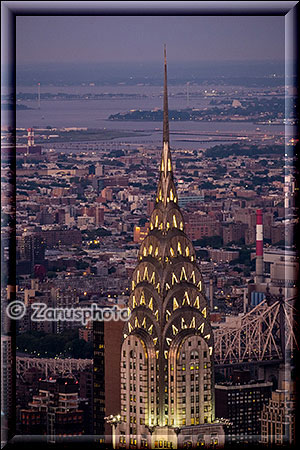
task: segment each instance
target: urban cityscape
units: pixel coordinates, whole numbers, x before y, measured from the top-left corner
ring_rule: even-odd
[[[1,441],[38,445],[90,445],[96,448],[136,449],[280,447],[296,445],[297,304],[299,260],[295,237],[299,225],[298,204],[299,184],[296,92],[293,79],[286,79],[281,69],[260,75],[218,76],[196,75],[186,79],[174,73],[167,54],[171,45],[161,43],[161,60],[155,75],[118,73],[113,81],[94,78],[78,83],[32,78],[29,72],[20,70],[15,97],[8,89],[0,96],[3,115],[16,109],[16,130],[1,122],[1,256],[3,268],[1,274]],[[82,314],[93,308],[105,314],[112,310],[126,312],[126,318],[82,320]],[[43,319],[33,320],[34,305],[42,305]]]

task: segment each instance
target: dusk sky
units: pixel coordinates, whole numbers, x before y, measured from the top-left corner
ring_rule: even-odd
[[[41,62],[86,62],[161,61],[163,44],[167,43],[168,61],[203,61],[258,60],[263,61],[284,60],[284,16],[129,16],[17,16],[17,64],[29,64]]]

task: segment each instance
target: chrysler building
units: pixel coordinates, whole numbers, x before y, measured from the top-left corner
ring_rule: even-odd
[[[224,441],[223,423],[215,420],[214,399],[214,370],[213,366],[214,350],[213,334],[210,322],[210,313],[201,273],[196,261],[196,255],[192,243],[185,233],[183,216],[178,205],[178,199],[173,174],[169,133],[166,50],[164,47],[163,144],[155,206],[151,215],[148,234],[142,243],[138,255],[138,263],[134,271],[131,282],[131,292],[128,304],[130,318],[124,327],[121,351],[121,408],[120,415],[109,419],[112,424],[113,442],[115,448],[181,448],[181,446],[221,446]]]

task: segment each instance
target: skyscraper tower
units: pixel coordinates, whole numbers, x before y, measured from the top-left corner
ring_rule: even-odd
[[[184,232],[184,220],[178,204],[178,198],[174,182],[169,140],[166,49],[164,47],[164,86],[163,145],[155,206],[150,219],[149,232],[141,244],[138,256],[138,264],[132,276],[131,293],[128,304],[130,319],[125,325],[121,353],[121,415],[110,419],[113,425],[114,446],[118,448],[176,448],[181,435],[183,440],[187,429],[189,434],[192,426],[196,428],[204,426],[205,436],[209,435],[212,427],[215,435],[222,435],[223,429],[219,422],[215,425],[213,361],[213,335],[209,318],[209,307],[204,292],[204,286],[201,273],[196,262],[195,251],[191,242]],[[199,440],[199,428],[196,433]]]

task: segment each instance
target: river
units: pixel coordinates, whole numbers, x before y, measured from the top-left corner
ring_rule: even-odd
[[[16,110],[17,128],[43,128],[50,126],[59,128],[64,127],[83,127],[103,129],[113,129],[131,131],[142,131],[147,135],[140,137],[121,138],[117,141],[147,144],[160,145],[162,134],[162,124],[158,122],[134,121],[111,121],[107,120],[110,114],[123,113],[133,109],[140,109],[151,110],[155,108],[162,109],[162,88],[158,86],[69,86],[63,87],[49,86],[41,87],[41,92],[58,93],[58,92],[82,94],[86,93],[135,94],[145,95],[145,97],[125,97],[105,98],[98,100],[42,100],[39,109],[37,101],[23,101],[19,102],[33,109],[23,110]],[[230,133],[234,139],[236,135],[247,137],[253,133],[257,134],[257,128],[261,129],[259,134],[270,137],[284,135],[285,125],[261,125],[245,122],[216,122],[192,121],[186,122],[170,121],[171,144],[175,148],[206,148],[217,143],[213,137],[204,137],[196,134],[205,132],[212,133]],[[238,99],[245,94],[245,88],[241,88],[229,86],[203,86],[191,85],[187,96],[187,86],[169,86],[169,109],[182,109],[188,106],[201,109],[208,107],[213,95],[212,90],[227,92],[231,99]],[[17,92],[37,92],[37,87],[18,86]],[[208,92],[208,96],[199,95],[205,90]],[[227,136],[225,140],[220,139],[219,142],[227,142]],[[252,91],[247,88],[247,93]]]

